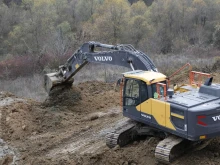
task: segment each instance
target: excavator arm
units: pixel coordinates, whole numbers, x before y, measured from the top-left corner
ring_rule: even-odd
[[[59,67],[59,71],[55,73],[50,73],[45,75],[45,88],[48,93],[52,90],[52,88],[58,85],[60,85],[68,83],[68,84],[73,82],[72,77],[83,67],[87,64],[90,63],[98,63],[115,65],[127,67],[128,68],[132,68],[132,70],[148,70],[152,71],[157,72],[157,69],[154,64],[148,56],[142,52],[137,50],[131,45],[115,45],[117,46],[112,45],[102,44],[98,42],[92,42],[94,41],[86,43],[85,43],[69,58],[65,64]]]

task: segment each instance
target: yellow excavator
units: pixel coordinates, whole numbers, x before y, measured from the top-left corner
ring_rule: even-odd
[[[121,102],[123,114],[127,119],[119,124],[116,128],[107,133],[106,138],[106,145],[111,148],[117,145],[124,146],[134,140],[139,136],[155,136],[162,139],[155,148],[155,156],[158,161],[168,164],[176,158],[193,147],[198,147],[203,148],[215,137],[220,136],[220,84],[216,84],[212,83],[213,78],[208,74],[189,70],[189,85],[184,84],[179,86],[174,89],[169,88],[170,84],[170,79],[184,68],[191,65],[187,64],[169,77],[159,72],[150,58],[142,52],[137,50],[132,45],[109,45],[96,42],[89,42],[82,45],[63,66],[60,66],[58,72],[45,75],[45,89],[49,92],[56,86],[68,84],[72,84],[74,75],[84,66],[90,62],[117,65],[131,68],[131,71],[124,73],[121,83]],[[204,76],[206,81],[202,83]],[[197,77],[198,81],[194,81]]]

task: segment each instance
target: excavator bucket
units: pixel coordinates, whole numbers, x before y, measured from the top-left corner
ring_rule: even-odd
[[[45,74],[44,79],[44,87],[47,93],[49,93],[53,88],[54,87],[60,84],[61,84],[61,79],[57,76],[57,72],[53,73]]]
[[[69,87],[73,85],[72,84],[74,81],[74,79],[72,78],[66,81],[63,81],[63,78],[60,76],[59,75],[56,71],[55,73],[50,73],[45,75],[44,78],[44,86],[47,93],[49,94],[52,89],[57,86]]]

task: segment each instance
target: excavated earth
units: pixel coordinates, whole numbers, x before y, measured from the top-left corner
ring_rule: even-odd
[[[89,165],[93,164],[98,165],[144,165],[146,164],[151,165],[158,164],[154,158],[154,151],[159,139],[152,137],[147,137],[134,142],[122,148],[117,146],[112,149],[106,148],[104,139],[107,131],[117,125],[120,121],[124,119],[121,112],[120,103],[120,93],[114,91],[114,84],[98,82],[85,82],[67,89],[61,87],[55,91],[42,103],[27,99],[17,97],[12,94],[5,92],[0,92],[0,165],[18,164],[19,165]],[[217,138],[204,149],[199,151],[192,151],[186,154],[173,163],[177,165],[206,164],[214,165],[220,164],[220,138]],[[220,77],[220,74],[214,74],[217,79]]]

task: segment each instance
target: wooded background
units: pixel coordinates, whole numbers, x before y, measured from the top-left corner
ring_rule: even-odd
[[[109,44],[132,44],[134,47],[152,55],[180,54],[189,50],[192,55],[218,56],[220,47],[220,0],[122,0],[3,0],[0,4],[0,58],[2,61],[0,64],[0,75],[10,77],[32,74],[32,71],[41,71],[47,68],[54,68],[64,63],[69,56],[83,43],[91,40]],[[10,70],[14,67],[14,71]]]

